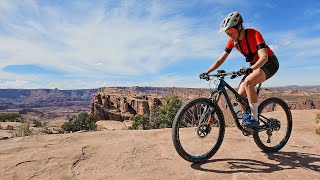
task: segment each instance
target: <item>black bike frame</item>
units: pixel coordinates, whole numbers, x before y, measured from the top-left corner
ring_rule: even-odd
[[[242,131],[247,131],[241,126],[236,113],[233,108],[233,106],[228,94],[226,88],[230,90],[235,96],[239,101],[238,103],[242,103],[245,107],[246,112],[249,113],[251,112],[249,104],[247,98],[243,97],[239,94],[226,82],[224,80],[221,76],[219,79],[219,81],[220,81],[216,90],[212,91],[210,98],[212,99],[214,105],[217,105],[219,100],[221,96],[221,94],[223,94],[229,107],[230,111],[232,114],[237,127],[239,129]],[[214,109],[212,113],[214,113],[215,110]],[[259,87],[260,89],[260,84]]]

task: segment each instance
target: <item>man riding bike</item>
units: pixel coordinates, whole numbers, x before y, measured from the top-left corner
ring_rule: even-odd
[[[258,99],[257,95],[255,91],[255,86],[265,81],[271,77],[276,73],[279,68],[279,63],[277,58],[274,54],[272,50],[266,44],[261,34],[258,30],[249,28],[245,29],[243,26],[243,20],[241,16],[238,12],[232,12],[223,19],[219,32],[225,31],[225,32],[230,38],[226,46],[225,51],[221,55],[211,66],[208,71],[202,74],[208,74],[216,69],[223,64],[233,48],[236,47],[240,53],[244,55],[246,59],[246,62],[250,62],[250,67],[246,68],[246,67],[241,68],[240,72],[247,75],[242,79],[239,86],[238,92],[241,96],[249,98],[248,99],[251,111],[251,114],[243,113],[242,124],[247,127],[255,127],[259,126],[258,115]],[[242,110],[244,111],[243,105]]]

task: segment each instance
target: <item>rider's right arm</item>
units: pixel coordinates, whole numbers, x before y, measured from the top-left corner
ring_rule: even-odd
[[[219,58],[214,62],[208,70],[207,73],[208,74],[215,70],[222,64],[223,64],[227,57],[228,57],[229,53],[225,51],[223,51],[223,52]]]

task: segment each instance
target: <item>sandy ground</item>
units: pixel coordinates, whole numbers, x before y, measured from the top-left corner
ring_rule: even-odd
[[[0,179],[6,180],[17,179],[37,179],[41,180],[50,179],[124,179],[320,179],[320,135],[315,134],[315,116],[320,110],[296,110],[292,112],[294,121],[292,135],[287,145],[279,153],[265,154],[257,147],[252,138],[243,136],[241,132],[235,128],[226,128],[225,138],[219,151],[208,161],[202,164],[192,164],[182,159],[175,150],[171,138],[171,129],[140,131],[121,130],[122,126],[116,123],[115,128],[109,126],[107,130],[95,132],[80,132],[68,134],[43,135],[15,138],[0,141]]]

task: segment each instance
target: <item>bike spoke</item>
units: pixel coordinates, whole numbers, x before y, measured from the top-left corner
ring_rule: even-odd
[[[208,119],[213,108],[212,106],[209,106],[208,102],[204,103],[205,102],[200,102],[194,104],[186,109],[182,115],[179,124],[179,142],[181,146],[184,150],[186,152],[194,157],[201,157],[209,152],[214,148],[219,136],[220,130],[220,126],[216,125],[219,123],[219,118],[214,115],[210,124],[208,126]]]

